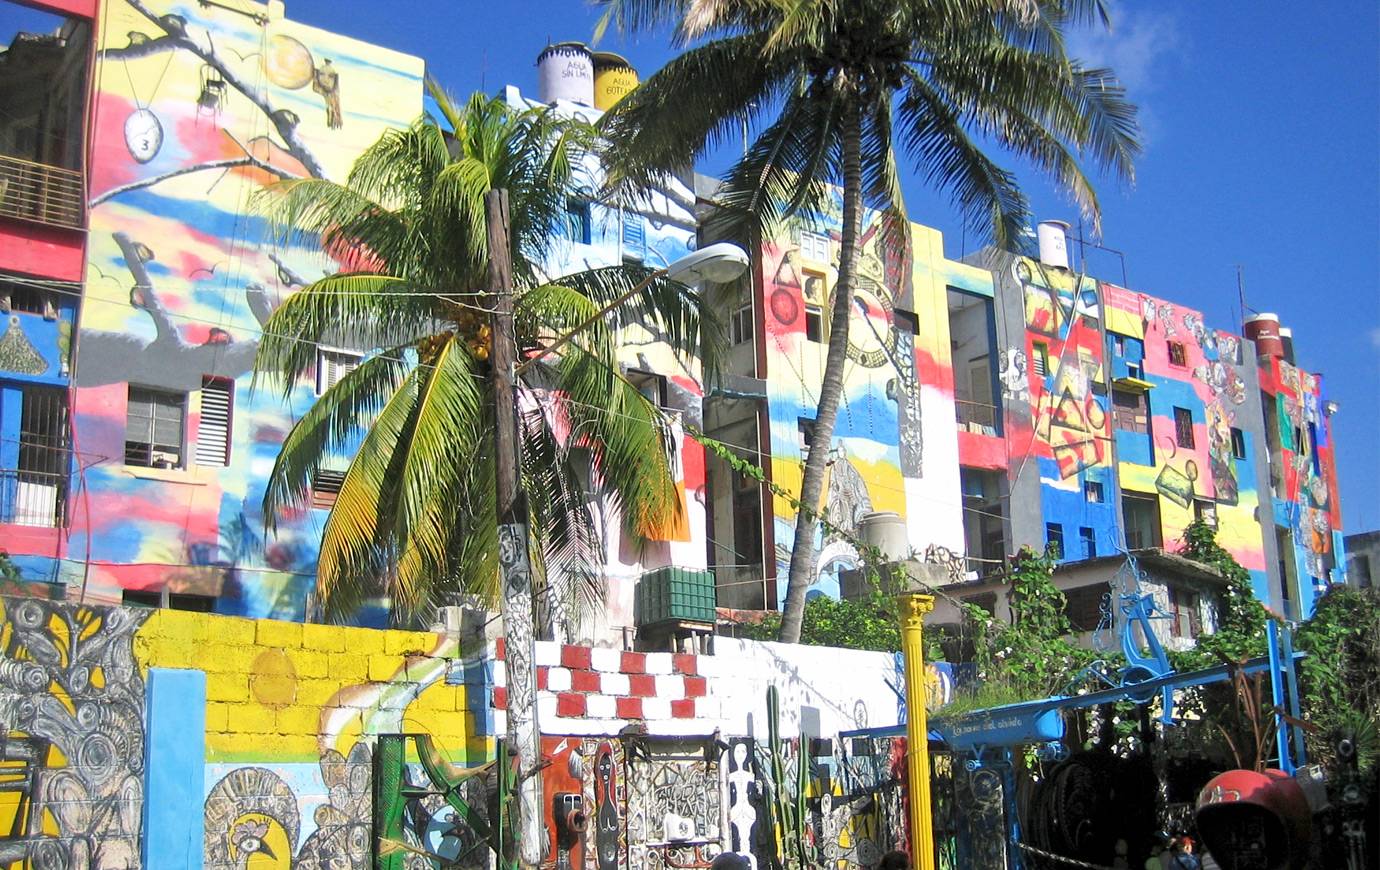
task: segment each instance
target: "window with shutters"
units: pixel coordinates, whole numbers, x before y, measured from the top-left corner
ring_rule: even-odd
[[[125,439],[125,465],[166,469],[182,468],[184,464],[184,429],[186,398],[185,394],[139,387],[131,385],[128,392],[127,425]]]
[[[1169,598],[1172,617],[1171,632],[1172,636],[1178,638],[1196,638],[1201,632],[1201,617],[1199,596],[1193,591],[1171,586],[1169,590]]]
[[[646,243],[645,220],[642,215],[630,212],[623,215],[622,238],[623,256],[625,260],[642,261],[646,254]]]
[[[347,374],[359,366],[363,358],[361,354],[347,351],[322,348],[318,348],[317,355],[316,393],[319,397],[336,384]]]
[[[202,382],[200,423],[198,429],[195,456],[196,464],[202,466],[225,466],[229,464],[234,383],[232,379],[204,376]]]
[[[752,341],[754,332],[753,325],[753,309],[750,303],[735,310],[730,319],[730,341],[734,346]]]
[[[1186,347],[1182,342],[1170,341],[1168,344],[1168,355],[1170,364],[1179,367],[1186,367],[1187,363]]]
[[[809,231],[801,231],[801,254],[804,259],[813,262],[826,264],[831,262],[831,247],[829,237],[825,234]]]
[[[1190,449],[1195,448],[1195,439],[1193,419],[1189,409],[1174,406],[1173,413],[1177,446]]]
[[[322,469],[317,469],[313,475],[311,491],[312,495],[311,502],[313,508],[329,510],[333,507],[340,492],[346,475],[345,471]]]
[[[1144,434],[1149,433],[1149,414],[1147,393],[1143,391],[1112,389],[1112,396],[1114,428],[1120,430]]]
[[[1034,342],[1032,346],[1031,365],[1032,371],[1034,375],[1042,378],[1046,376],[1048,372],[1048,348],[1046,344],[1041,342]]]

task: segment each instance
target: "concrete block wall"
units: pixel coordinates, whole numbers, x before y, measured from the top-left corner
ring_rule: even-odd
[[[0,738],[24,785],[0,794],[0,824],[19,836],[0,844],[0,864],[26,860],[71,865],[170,867],[252,867],[255,854],[282,856],[294,866],[327,866],[330,856],[349,856],[352,866],[363,866],[372,847],[372,750],[378,734],[414,733],[430,735],[446,762],[468,767],[492,759],[494,741],[482,727],[488,712],[473,705],[490,697],[445,679],[461,652],[456,641],[436,634],[320,626],[175,611],[90,606],[33,598],[0,598]],[[91,813],[94,804],[110,805],[112,813]]]
[[[718,731],[725,736],[766,736],[767,688],[775,685],[780,695],[781,732],[785,735],[829,736],[856,728],[893,725],[903,721],[903,682],[900,664],[893,654],[758,642],[717,637],[715,655],[640,653],[543,642],[537,643],[538,723],[545,734],[580,736],[616,735],[632,724],[658,736],[703,735]],[[471,692],[488,691],[489,734],[502,735],[506,729],[507,688],[502,639],[490,646],[482,663],[471,660],[452,667],[449,682],[469,685]],[[941,700],[951,683],[935,672],[930,683]]]

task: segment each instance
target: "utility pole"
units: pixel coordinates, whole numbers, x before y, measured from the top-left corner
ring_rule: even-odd
[[[505,638],[507,691],[507,746],[517,760],[517,832],[520,866],[538,868],[545,854],[547,838],[543,822],[541,778],[539,774],[540,734],[536,713],[534,620],[526,504],[519,485],[515,392],[516,343],[513,324],[512,275],[509,245],[509,214],[507,190],[490,190],[486,196],[492,319],[490,361],[494,377],[496,483],[499,557],[502,584],[501,615]]]

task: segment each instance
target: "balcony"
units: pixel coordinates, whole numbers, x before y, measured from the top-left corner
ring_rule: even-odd
[[[955,398],[956,417],[960,430],[992,436],[1000,434],[997,427],[998,407],[992,404]]]
[[[81,172],[28,161],[0,154],[0,218],[11,218],[78,230],[84,227],[84,180]]]

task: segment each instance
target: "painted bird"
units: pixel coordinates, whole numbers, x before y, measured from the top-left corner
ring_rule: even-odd
[[[314,92],[322,96],[325,102],[327,118],[327,124],[330,129],[340,129],[343,125],[343,119],[340,100],[339,85],[339,75],[332,65],[331,59],[327,58],[324,63],[316,68],[313,74],[312,88]]]

